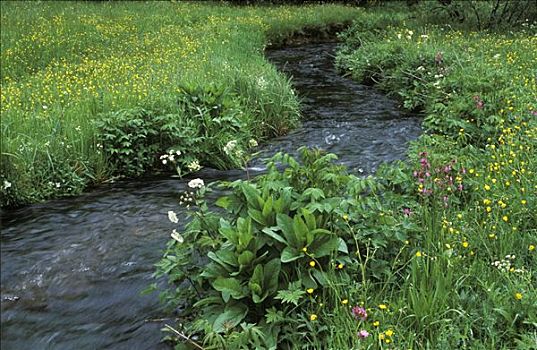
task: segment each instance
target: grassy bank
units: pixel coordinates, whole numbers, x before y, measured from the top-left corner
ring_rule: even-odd
[[[165,166],[179,166],[184,174],[204,165],[222,168],[238,165],[241,161],[235,152],[232,156],[222,151],[229,141],[236,140],[240,148],[247,152],[249,140],[259,141],[285,133],[298,124],[298,104],[287,79],[263,58],[263,49],[268,43],[282,41],[295,32],[308,27],[322,28],[350,19],[357,10],[341,6],[305,6],[299,11],[289,7],[236,7],[203,3],[126,3],[104,2],[76,3],[3,3],[1,7],[1,125],[1,206],[12,206],[80,192],[89,185],[108,179],[113,175],[135,176],[163,165],[159,156],[172,150],[175,155]]]
[[[344,36],[346,44],[338,54],[338,65],[355,79],[370,83],[397,97],[405,108],[424,112],[424,133],[410,148],[408,162],[382,167],[373,178],[359,179],[332,163],[332,157],[304,150],[297,161],[281,155],[274,160],[288,165],[285,170],[270,164],[268,174],[256,179],[228,184],[231,194],[217,201],[227,214],[209,212],[202,198],[211,189],[201,185],[195,197],[199,208],[192,211],[193,222],[181,233],[175,231],[157,271],[181,288],[167,290],[162,297],[172,306],[189,299],[196,303],[185,312],[193,321],[169,334],[180,339],[195,333],[204,335],[199,342],[206,349],[273,348],[298,349],[534,349],[537,342],[537,241],[536,202],[537,91],[536,80],[537,42],[534,24],[527,23],[514,30],[499,32],[474,31],[435,23],[428,13],[375,8],[358,15],[352,28]],[[209,263],[201,267],[191,264],[198,254],[209,257]]]

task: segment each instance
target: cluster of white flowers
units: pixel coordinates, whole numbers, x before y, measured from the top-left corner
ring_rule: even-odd
[[[188,186],[191,188],[202,188],[204,185],[204,181],[202,179],[198,178],[197,178],[190,181],[189,180]]]
[[[184,237],[174,229],[171,234],[171,237],[180,244],[184,242]]]
[[[202,168],[198,160],[194,160],[187,164],[187,168],[192,172],[194,172],[198,171]]]
[[[187,208],[187,210],[190,206],[190,204],[194,202],[194,193],[192,192],[186,192],[180,196],[179,200],[179,204],[181,205],[185,204]]]
[[[514,255],[506,255],[504,259],[494,261],[494,262],[490,264],[495,267],[499,270],[503,272],[505,272],[524,273],[526,271],[522,268],[516,268],[513,266],[516,256]]]
[[[175,160],[175,156],[180,156],[181,154],[182,153],[178,150],[174,150],[172,149],[167,152],[169,153],[160,156],[160,160],[162,161],[162,164],[167,164],[169,160],[169,162],[174,162]]]
[[[248,143],[249,147],[252,148],[256,147],[258,146],[258,142],[254,139],[250,139]]]
[[[267,87],[267,82],[263,76],[261,76],[257,78],[257,84],[260,89],[263,90]]]
[[[168,219],[173,223],[178,223],[178,218],[175,212],[173,211],[168,211]]]
[[[4,180],[3,187],[4,190],[6,190],[12,187],[12,183],[6,180]]]
[[[231,140],[225,145],[223,149],[224,151],[227,155],[231,155],[233,151],[237,146],[237,141],[235,140]]]

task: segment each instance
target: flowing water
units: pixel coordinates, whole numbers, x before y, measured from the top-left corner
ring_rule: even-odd
[[[1,349],[155,349],[168,347],[159,343],[163,322],[157,320],[163,316],[156,295],[140,296],[139,292],[153,282],[151,275],[174,226],[167,219],[167,210],[179,211],[178,197],[186,188],[186,181],[170,177],[124,182],[103,186],[95,191],[76,198],[56,200],[3,213],[1,239]],[[274,50],[267,53],[268,58],[282,70],[293,77],[293,82],[303,102],[304,123],[301,128],[262,147],[261,158],[266,158],[278,151],[294,153],[299,146],[316,146],[339,155],[340,161],[358,173],[370,173],[382,162],[404,158],[407,141],[417,138],[420,132],[420,119],[403,115],[397,108],[396,103],[372,88],[358,84],[337,74],[333,66],[334,43],[303,45],[299,47]],[[207,169],[198,174],[206,181],[237,178],[244,175],[238,171],[218,171]],[[256,168],[263,162],[253,161]]]

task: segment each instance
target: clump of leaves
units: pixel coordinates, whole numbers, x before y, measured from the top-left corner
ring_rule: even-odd
[[[368,277],[363,269],[336,269],[340,265],[358,266],[362,260],[360,247],[367,245],[372,249],[378,249],[406,239],[406,229],[395,224],[394,216],[383,213],[382,199],[377,195],[383,187],[372,178],[358,178],[347,173],[343,166],[334,164],[335,155],[302,148],[299,162],[288,155],[276,154],[268,165],[268,173],[250,181],[240,180],[222,185],[231,193],[215,203],[225,211],[210,211],[205,201],[198,201],[199,209],[191,213],[192,220],[181,234],[181,239],[169,241],[164,257],[158,265],[157,276],[167,275],[172,288],[160,295],[172,308],[188,300],[191,306],[188,311],[195,320],[186,331],[204,333],[206,345],[217,347],[220,343],[230,344],[232,340],[241,343],[234,348],[281,348],[297,340],[296,323],[308,317],[307,309],[312,300],[308,296],[313,289],[319,293],[335,288],[336,279],[349,281],[352,277],[364,280]],[[203,187],[198,193],[198,199],[210,188]],[[379,263],[379,269],[388,264]],[[245,331],[253,336],[244,337]]]

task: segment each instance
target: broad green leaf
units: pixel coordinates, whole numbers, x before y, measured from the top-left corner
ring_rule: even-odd
[[[267,226],[267,224],[266,220],[261,211],[251,208],[249,208],[248,211],[249,216],[256,222],[263,226]]]
[[[261,210],[262,208],[263,201],[259,194],[258,190],[253,186],[249,183],[243,182],[241,188],[242,191],[246,198],[247,202],[249,206],[255,209]]]
[[[288,244],[286,240],[281,236],[277,234],[277,233],[273,231],[279,227],[266,227],[261,231],[277,241],[287,245]]]
[[[281,230],[285,238],[288,245],[297,248],[299,243],[295,235],[293,228],[293,221],[288,215],[282,214],[277,214],[276,221],[277,221],[277,225]]]
[[[234,278],[217,278],[212,284],[214,288],[222,293],[222,297],[225,302],[229,301],[230,296],[235,299],[240,299],[246,296],[245,289],[241,286],[240,281]]]
[[[281,267],[281,263],[279,259],[275,258],[268,262],[264,267],[264,287],[267,293],[272,293],[278,288],[278,284]]]
[[[295,215],[293,219],[293,230],[298,241],[298,244],[304,246],[307,240],[307,235],[309,231],[309,230],[304,221],[299,215]],[[293,247],[298,248],[296,245]]]
[[[246,250],[247,251],[243,251],[238,257],[238,263],[241,265],[246,265],[250,264],[255,257],[255,254],[250,251]]]
[[[218,333],[222,333],[226,331],[239,325],[246,315],[248,311],[248,307],[246,305],[239,303],[232,305],[227,305],[223,313],[219,315],[216,319],[213,324],[213,330]]]
[[[285,247],[281,254],[281,262],[286,263],[293,261],[294,261],[303,257],[303,253],[291,247]]]

